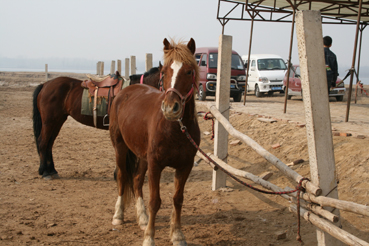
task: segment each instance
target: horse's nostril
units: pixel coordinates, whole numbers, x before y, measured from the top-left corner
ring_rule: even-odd
[[[178,112],[179,108],[179,103],[176,102],[173,107],[173,111],[174,113]]]

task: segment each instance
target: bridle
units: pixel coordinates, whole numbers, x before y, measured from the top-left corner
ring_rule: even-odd
[[[194,90],[194,85],[198,91],[198,87],[195,80],[195,70],[193,70],[192,83],[192,85],[190,90],[184,97],[177,89],[173,88],[169,88],[166,90],[164,89],[163,80],[164,75],[161,72],[160,77],[159,83],[160,87],[160,91],[164,91],[165,95],[164,99],[169,92],[173,92],[178,95],[179,99],[180,98],[183,110],[182,111],[181,120],[182,118],[184,113],[185,105],[191,98],[193,94]]]

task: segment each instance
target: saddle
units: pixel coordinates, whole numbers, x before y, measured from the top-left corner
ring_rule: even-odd
[[[123,79],[120,75],[118,71],[114,74],[111,74],[101,78],[101,77],[90,75],[86,75],[89,79],[82,82],[81,85],[84,88],[88,89],[89,94],[90,98],[94,98],[93,114],[93,118],[95,127],[97,127],[97,104],[98,98],[104,97],[107,101],[108,108],[106,114],[103,119],[103,125],[108,127],[109,123],[104,123],[109,114],[112,101],[121,89],[122,90]]]

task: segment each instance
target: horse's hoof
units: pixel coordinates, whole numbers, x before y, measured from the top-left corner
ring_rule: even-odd
[[[186,241],[174,241],[173,244],[175,246],[187,246],[187,245]]]
[[[115,219],[113,219],[112,224],[113,225],[122,225],[123,224],[123,220]]]
[[[155,246],[155,242],[154,241],[151,237],[146,237],[148,238],[145,238],[143,242],[143,246]]]
[[[47,180],[52,180],[52,176],[50,175],[46,175],[48,176],[44,176],[42,177],[43,179],[49,181]]]
[[[59,179],[60,177],[57,173],[52,175],[51,174],[52,179]]]

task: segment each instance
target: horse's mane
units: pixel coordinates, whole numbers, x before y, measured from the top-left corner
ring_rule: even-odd
[[[145,76],[143,77],[147,77],[148,76],[156,73],[159,72],[159,67],[152,67],[151,69],[143,74]],[[142,75],[142,74],[133,74],[135,75],[131,75],[129,76],[130,80],[140,80],[140,79]]]
[[[170,42],[171,49],[166,50],[165,48],[164,51],[164,66],[170,64],[175,60],[191,66],[194,68],[195,72],[195,79],[197,86],[199,82],[199,68],[194,55],[189,50],[187,46],[184,41],[180,41],[176,44],[172,38]]]

